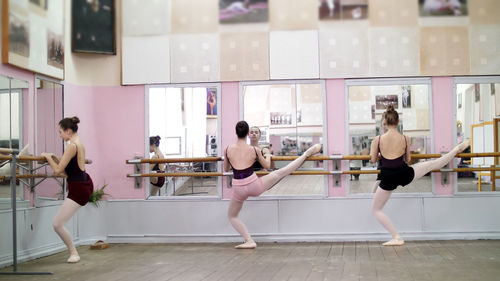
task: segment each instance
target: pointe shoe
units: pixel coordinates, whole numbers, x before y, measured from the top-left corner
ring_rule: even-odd
[[[386,242],[381,245],[385,246],[399,246],[404,245],[405,242],[404,241],[401,237],[397,237],[399,238],[394,238],[389,241]]]
[[[246,242],[242,244],[235,246],[236,249],[255,249],[257,245],[255,245],[257,244],[253,241],[249,242]]]
[[[457,154],[462,152],[470,146],[470,140],[466,140],[464,141],[458,145],[457,144],[458,150]]]
[[[70,256],[67,261],[67,263],[76,263],[80,261],[80,256],[78,255],[70,255]]]
[[[305,153],[307,157],[309,157],[311,156],[322,152],[322,144],[316,144],[314,145],[308,149],[307,149]]]

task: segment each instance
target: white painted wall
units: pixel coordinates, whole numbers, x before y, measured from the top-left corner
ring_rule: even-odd
[[[112,243],[173,242],[232,242],[242,240],[231,226],[226,216],[228,204],[228,200],[208,199],[188,199],[184,200],[120,200],[104,202],[99,209],[89,205],[79,210],[78,215],[66,226],[74,234],[76,245],[89,244],[103,238]],[[257,241],[333,241],[378,240],[388,239],[389,235],[377,222],[370,212],[372,197],[349,197],[351,198],[313,199],[251,200],[246,202],[241,214],[241,218]],[[408,240],[483,239],[500,239],[500,195],[490,193],[443,197],[431,196],[395,196],[388,202],[386,210],[403,237]],[[19,249],[20,261],[30,259],[65,250],[64,246],[52,229],[51,222],[59,206],[52,206],[18,211]],[[0,266],[7,266],[12,262],[11,249],[11,211],[0,212],[0,221],[3,226],[0,230]],[[34,230],[30,230],[33,223]]]

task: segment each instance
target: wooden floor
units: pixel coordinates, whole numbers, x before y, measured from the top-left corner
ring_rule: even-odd
[[[481,240],[477,241],[414,241],[400,247],[384,247],[378,242],[313,243],[261,243],[256,250],[239,250],[233,249],[234,244],[113,244],[109,249],[97,251],[88,250],[88,246],[78,247],[82,260],[76,264],[66,264],[67,253],[61,253],[22,264],[18,267],[18,271],[51,271],[55,274],[48,276],[0,276],[0,280],[104,280],[108,281],[119,280],[190,280],[372,280],[422,280],[451,281],[474,280],[500,280],[500,240]],[[0,271],[13,271],[11,267],[0,269]]]

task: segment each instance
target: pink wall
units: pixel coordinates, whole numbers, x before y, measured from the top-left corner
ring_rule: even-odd
[[[228,145],[238,141],[234,129],[236,124],[239,120],[239,82],[228,82],[226,83],[222,83],[221,88],[221,107],[218,109],[221,110],[221,127],[222,135],[221,142],[222,146],[221,150],[221,154],[223,154],[225,149]],[[224,199],[228,199],[231,198],[231,189],[227,188],[227,185],[225,177],[223,177],[223,183],[222,194]]]
[[[345,120],[346,109],[345,104],[345,84],[344,79],[332,79],[326,81],[327,126],[328,146],[328,155],[335,154],[348,154],[348,151],[346,147],[346,124],[347,120]],[[334,188],[334,183],[333,176],[329,176],[328,197],[343,197],[347,195],[346,186],[346,177],[341,175],[341,184]],[[342,166],[342,170],[347,170],[349,166],[347,161],[341,161]],[[329,169],[333,170],[332,162],[330,160]]]
[[[434,152],[438,153],[450,151],[453,147],[453,105],[454,107],[453,98],[453,77],[432,77],[432,93],[433,119],[432,119],[434,139]],[[437,195],[453,195],[453,174],[450,174],[448,185],[441,185],[441,173],[434,173],[434,182],[436,189],[435,191]]]
[[[145,185],[140,189],[134,189],[134,179],[125,177],[127,173],[133,173],[133,166],[125,163],[126,159],[133,159],[135,155],[145,156],[145,85],[135,86],[77,86],[70,84],[65,85],[65,116],[78,116],[81,120],[78,133],[86,148],[87,158],[94,162],[86,167],[94,182],[95,188],[101,188],[105,181],[108,185],[105,192],[112,195],[111,199],[124,199],[145,198]]]

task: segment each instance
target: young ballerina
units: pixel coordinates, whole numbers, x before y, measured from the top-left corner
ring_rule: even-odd
[[[164,159],[164,155],[159,148],[160,142],[160,136],[150,137],[150,153],[154,153],[151,159]],[[151,185],[150,196],[156,196],[159,190],[165,183],[165,177],[151,177],[150,180]],[[161,173],[165,171],[165,164],[160,164],[150,164],[150,170],[154,172]]]
[[[66,222],[83,206],[87,204],[93,191],[93,183],[91,178],[85,171],[85,148],[79,138],[77,133],[79,120],[78,117],[63,118],[59,123],[59,130],[60,136],[64,141],[68,143],[64,152],[61,158],[57,159],[53,153],[42,153],[41,156],[45,157],[48,163],[52,168],[55,175],[66,173],[67,177],[68,191],[68,195],[55,217],[53,223],[54,229],[66,245],[69,251],[70,255],[67,261],[69,263],[75,263],[79,261],[80,257],[73,243],[71,235],[65,227]]]
[[[255,126],[251,126],[253,127],[250,127],[249,132],[250,145],[261,149],[261,154],[263,155],[265,160],[263,164],[262,165],[259,161],[255,161],[253,165],[254,171],[255,171],[263,169],[269,170],[272,166],[270,151],[269,149],[260,147],[258,143],[261,137],[261,132],[259,128]]]
[[[392,237],[390,241],[383,243],[384,246],[396,246],[403,245],[404,241],[401,237],[389,218],[382,210],[394,190],[399,186],[404,186],[421,177],[433,170],[441,168],[451,161],[456,155],[466,149],[469,145],[469,141],[465,141],[453,148],[453,150],[439,158],[432,160],[417,163],[408,167],[407,162],[410,162],[409,138],[401,134],[396,130],[399,122],[399,116],[392,105],[389,106],[384,114],[384,118],[387,126],[387,132],[373,140],[371,146],[371,163],[377,162],[379,153],[380,153],[380,173],[378,178],[380,182],[374,197],[372,207],[372,213],[383,227],[388,230]]]
[[[225,149],[224,166],[224,171],[228,172],[231,166],[233,170],[233,175],[232,186],[233,190],[231,199],[228,210],[228,217],[231,224],[245,239],[245,243],[236,246],[237,249],[251,249],[256,248],[256,244],[249,234],[245,225],[239,220],[238,215],[242,207],[245,200],[250,196],[258,196],[272,187],[283,178],[300,167],[307,157],[320,152],[322,146],[317,144],[308,149],[305,153],[284,167],[260,178],[253,172],[253,162],[258,161],[264,165],[265,160],[261,153],[260,148],[248,145],[245,140],[249,133],[249,125],[244,121],[239,121],[236,125],[236,133],[238,137],[236,144],[230,145]]]

